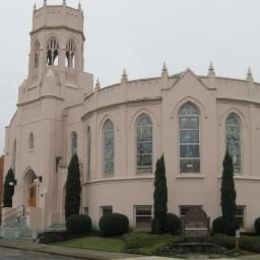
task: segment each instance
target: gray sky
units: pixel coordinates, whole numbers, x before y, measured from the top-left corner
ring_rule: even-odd
[[[254,0],[120,0],[81,0],[85,16],[85,34],[86,38],[85,51],[85,70],[99,77],[102,86],[114,83],[119,81],[124,67],[126,67],[129,79],[133,79],[160,75],[163,61],[166,61],[170,75],[190,67],[196,74],[206,74],[210,59],[213,62],[217,75],[222,76],[245,78],[248,66],[250,65],[256,80],[260,80],[260,0]],[[0,25],[1,29],[0,40],[1,53],[0,66],[1,71],[0,84],[1,91],[0,100],[0,154],[3,150],[4,144],[4,127],[9,124],[12,116],[16,109],[18,86],[27,77],[29,45],[29,33],[31,29],[32,4],[36,2],[38,7],[42,5],[42,0],[9,0],[1,2],[1,8]],[[67,0],[67,4],[77,7],[79,0]],[[60,4],[63,0],[48,0],[48,4]]]

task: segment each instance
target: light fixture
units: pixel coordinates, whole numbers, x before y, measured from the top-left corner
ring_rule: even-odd
[[[42,176],[36,176],[33,181],[36,182],[40,183],[39,182],[41,183],[42,181]]]
[[[17,180],[15,178],[14,180],[9,182],[9,186],[15,186],[17,184]]]

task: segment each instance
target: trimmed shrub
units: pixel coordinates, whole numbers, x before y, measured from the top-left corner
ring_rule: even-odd
[[[220,233],[224,234],[226,232],[225,225],[223,218],[224,217],[217,217],[213,222],[212,226],[214,234],[215,233]]]
[[[176,215],[171,213],[167,213],[164,225],[164,231],[173,235],[176,235],[180,233],[181,229],[181,222],[180,218]]]
[[[255,220],[254,224],[255,232],[257,235],[260,235],[260,217],[259,217]]]
[[[127,216],[124,215],[119,213],[110,213],[112,214],[105,215],[100,218],[99,224],[100,232],[105,236],[114,236],[121,235],[129,232],[129,221],[127,217]]]
[[[69,232],[73,234],[84,234],[91,231],[91,222],[92,224],[91,218],[86,215],[76,214],[69,217],[66,222],[66,227]]]

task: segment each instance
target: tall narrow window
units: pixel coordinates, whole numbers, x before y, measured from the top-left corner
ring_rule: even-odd
[[[200,115],[199,110],[192,102],[188,102],[182,106],[179,111],[179,131],[180,153],[180,173],[196,173],[200,172],[200,132],[199,134],[200,128]]]
[[[143,114],[137,119],[136,126],[136,163],[137,171],[140,172],[152,172],[152,167],[153,159],[152,161],[153,153],[153,127],[152,122],[149,116],[145,114]]]
[[[87,129],[87,163],[86,167],[87,171],[87,177],[89,180],[91,173],[91,129],[89,126]]]
[[[37,40],[34,45],[34,67],[37,68],[39,67],[39,63],[40,49],[40,44],[38,40]]]
[[[71,154],[72,156],[76,154],[77,152],[77,134],[74,130],[74,132],[72,132],[71,137]]]
[[[33,133],[30,133],[29,138],[29,148],[31,151],[34,147],[34,137]]]
[[[13,149],[12,164],[12,168],[15,174],[16,162],[16,153],[17,149],[16,140],[15,140],[13,145]]]
[[[240,134],[240,119],[237,114],[233,113],[231,113],[228,117],[226,121],[226,147],[233,161],[234,171],[235,173],[239,173],[241,170],[241,153]]]
[[[71,40],[67,43],[66,48],[66,67],[73,68],[74,68],[75,64],[75,50],[76,52],[75,44],[73,40]]]
[[[103,163],[104,173],[107,175],[112,175],[114,172],[114,128],[113,124],[111,120],[107,119],[104,124],[103,129]]]
[[[55,37],[51,37],[48,42],[47,47],[47,64],[50,65],[58,65],[59,46],[57,40],[56,41]]]

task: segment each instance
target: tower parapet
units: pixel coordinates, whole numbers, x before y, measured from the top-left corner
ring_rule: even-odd
[[[44,5],[40,8],[39,9],[35,9],[33,13],[33,19],[32,30],[31,34],[33,34],[37,31],[43,29],[47,29],[50,27],[63,27],[82,33],[82,34],[84,38],[83,31],[83,26],[84,18],[82,10],[78,8],[76,9],[63,4],[64,5]]]

